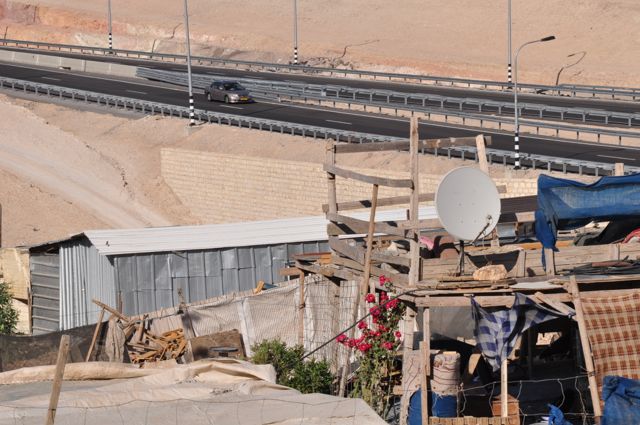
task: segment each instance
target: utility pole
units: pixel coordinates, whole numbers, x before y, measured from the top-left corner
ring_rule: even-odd
[[[298,65],[298,42],[297,19],[297,0],[293,0],[293,20],[294,44],[293,63],[294,65]]]
[[[111,0],[108,0],[108,44],[109,50],[113,50],[112,31],[112,21],[111,4]]]
[[[189,19],[188,21],[188,0],[184,0],[184,16],[185,20],[186,42],[187,61],[188,81],[189,108],[189,113],[190,121],[189,126],[195,126],[195,114],[193,94],[192,81],[191,61],[190,44]]]
[[[511,84],[512,82],[512,17],[511,0],[507,0],[508,4],[508,67],[507,65],[508,83]]]

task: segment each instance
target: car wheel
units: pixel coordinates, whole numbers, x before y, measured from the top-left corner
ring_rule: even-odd
[[[224,100],[224,102],[228,104],[229,103],[230,103],[229,97],[225,95]]]
[[[207,95],[207,99],[210,103],[213,100],[210,92],[208,92]]]

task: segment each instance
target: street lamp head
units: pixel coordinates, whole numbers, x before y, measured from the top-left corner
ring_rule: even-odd
[[[551,41],[556,39],[557,38],[553,35],[549,36],[543,38],[538,41],[542,42]]]

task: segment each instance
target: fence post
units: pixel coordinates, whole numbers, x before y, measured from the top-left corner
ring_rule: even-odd
[[[70,344],[70,335],[62,335],[60,342],[54,377],[52,389],[45,425],[53,425],[54,423],[64,372],[65,367]]]

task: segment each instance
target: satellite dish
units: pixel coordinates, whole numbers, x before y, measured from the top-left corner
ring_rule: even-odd
[[[488,234],[494,229],[500,216],[501,206],[498,190],[490,177],[479,169],[472,167],[459,167],[446,174],[438,185],[435,197],[435,205],[438,216],[443,226],[449,234],[460,240],[474,241],[480,236]]]

